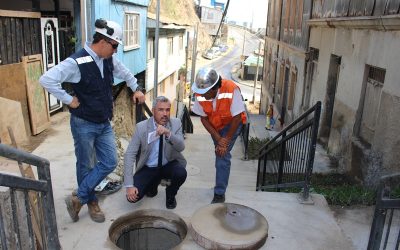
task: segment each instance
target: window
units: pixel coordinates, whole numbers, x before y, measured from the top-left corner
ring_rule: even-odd
[[[179,49],[180,51],[183,50],[183,44],[184,46],[183,39],[183,35],[180,35],[179,38]]]
[[[167,38],[168,40],[167,39],[168,47],[168,55],[173,55],[174,51],[173,50],[173,37],[169,37]]]
[[[124,50],[134,49],[139,47],[139,38],[140,40],[139,33],[139,26],[140,28],[139,21],[139,14],[135,13],[131,13],[127,12],[126,14],[125,12],[124,23]]]
[[[284,18],[283,17],[284,28],[286,32],[289,28],[290,11],[290,2],[291,1],[288,0],[284,1],[285,7]]]
[[[296,4],[297,0],[291,0],[290,3],[291,7],[290,5],[290,15],[289,13],[290,19],[290,25],[289,23],[290,27],[289,27],[292,31],[295,27],[295,23],[296,11]]]
[[[291,71],[291,76],[290,80],[289,93],[288,106],[288,110],[292,110],[294,106],[295,94],[296,85],[297,81],[297,70],[293,70],[295,71]]]
[[[298,1],[298,5],[297,18],[297,29],[300,30],[302,29],[302,25],[303,11],[303,0],[299,0],[301,1]]]
[[[283,93],[284,81],[285,65],[286,64],[282,63],[281,62],[279,71],[278,90],[277,88],[278,92],[278,95],[282,95]]]
[[[154,37],[150,37],[147,41],[147,60],[150,60],[154,58],[155,52],[155,48],[154,43],[155,45],[155,39]]]

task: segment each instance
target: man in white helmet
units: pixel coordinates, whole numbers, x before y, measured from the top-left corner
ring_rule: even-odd
[[[225,201],[225,194],[229,179],[231,162],[231,150],[235,142],[237,137],[241,133],[242,124],[246,123],[246,119],[245,109],[239,87],[232,81],[224,79],[212,68],[201,68],[196,76],[195,82],[191,87],[196,96],[195,102],[193,108],[193,112],[201,116],[201,121],[203,125],[210,134],[213,140],[215,148],[215,154],[216,180],[214,190],[214,196],[211,203],[220,203]]]
[[[42,75],[39,81],[44,88],[68,106],[71,114],[70,122],[71,130],[74,141],[76,159],[76,170],[78,186],[77,192],[69,196],[65,200],[69,214],[75,223],[79,218],[79,211],[83,205],[87,203],[90,216],[95,222],[104,222],[105,216],[98,204],[94,189],[105,177],[115,169],[118,160],[114,134],[110,122],[112,118],[113,106],[112,86],[114,81],[114,77],[125,80],[127,84],[133,91],[133,101],[143,103],[145,99],[142,89],[137,83],[137,79],[132,74],[117,58],[113,56],[122,40],[122,30],[120,25],[112,21],[97,19],[95,25],[95,32],[92,43],[86,43],[84,47]],[[71,83],[73,94],[67,93],[60,85],[65,82]],[[96,162],[92,162],[95,154]]]

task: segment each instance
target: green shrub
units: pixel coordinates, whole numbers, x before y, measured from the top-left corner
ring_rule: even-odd
[[[324,195],[329,205],[334,205],[346,206],[357,205],[371,205],[375,204],[375,192],[371,190],[364,188],[360,186],[354,186],[345,185],[341,186],[335,186],[337,187],[331,186],[328,187],[324,186],[314,186],[314,192],[320,194]]]
[[[250,137],[248,145],[248,158],[251,159],[258,159],[258,153],[262,146],[269,142],[269,138],[261,139],[260,139],[257,137]]]

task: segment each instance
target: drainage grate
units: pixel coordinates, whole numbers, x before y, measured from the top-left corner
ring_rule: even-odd
[[[148,210],[139,210],[120,217],[111,224],[109,231],[109,236],[111,241],[118,247],[125,250],[150,249],[148,250],[159,249],[171,249],[177,246],[185,239],[187,232],[187,227],[185,222],[177,215],[171,212],[164,210],[146,209]]]

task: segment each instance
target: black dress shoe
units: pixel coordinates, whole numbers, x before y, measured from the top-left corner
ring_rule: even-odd
[[[149,190],[146,194],[146,196],[150,198],[155,197],[158,193],[158,192],[157,188],[153,190]]]
[[[222,195],[214,194],[213,201],[212,199],[211,204],[218,203],[224,203],[225,201],[225,196],[223,193]]]
[[[177,203],[175,197],[169,198],[167,196],[166,203],[166,208],[169,209],[174,209],[177,205]]]

